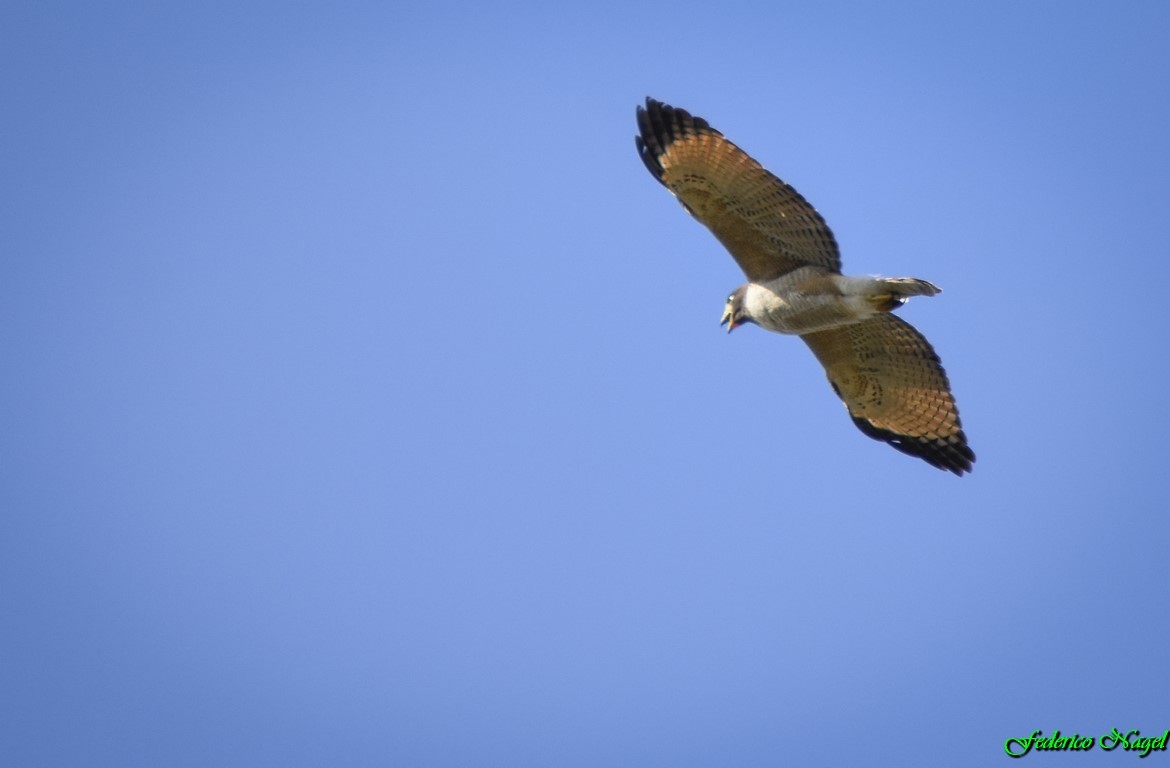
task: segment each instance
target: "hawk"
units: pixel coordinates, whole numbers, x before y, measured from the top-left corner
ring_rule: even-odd
[[[964,433],[946,374],[932,346],[915,328],[892,313],[912,296],[933,296],[941,290],[923,279],[858,277],[842,275],[838,245],[823,218],[795,189],[771,173],[702,119],[647,97],[646,106],[637,108],[637,150],[648,171],[725,246],[749,280],[728,297],[721,322],[730,330],[749,322],[776,333],[799,335],[824,367],[831,387],[845,405],[855,425],[868,436],[959,476],[971,471],[975,456]]]

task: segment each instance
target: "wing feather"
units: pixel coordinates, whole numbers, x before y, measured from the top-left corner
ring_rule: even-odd
[[[859,323],[802,336],[824,367],[833,389],[843,401],[857,427],[868,436],[886,442],[904,453],[921,458],[936,467],[961,475],[972,470],[975,455],[968,445],[946,374],[936,353],[927,340],[910,324],[891,314],[880,314]]]
[[[804,266],[814,265],[840,273],[840,257],[835,238],[822,217],[797,191],[764,168],[702,119],[647,97],[645,108],[638,107],[637,114],[640,136],[636,137],[637,150],[650,173],[673,193],[691,214],[706,226],[729,251],[750,281],[767,281]]]

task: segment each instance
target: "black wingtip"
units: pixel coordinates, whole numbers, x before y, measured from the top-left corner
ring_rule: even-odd
[[[635,137],[636,145],[639,155],[645,166],[652,176],[661,183],[663,179],[665,171],[659,159],[665,150],[664,138],[657,129],[661,124],[661,110],[663,105],[647,96],[645,107],[639,105],[636,110],[636,116],[640,135]]]
[[[665,170],[660,159],[671,143],[683,137],[706,134],[722,135],[703,119],[695,117],[685,110],[674,107],[646,96],[645,105],[636,107],[636,115],[640,135],[636,137],[636,147],[643,162],[651,174],[659,181],[664,183]]]
[[[967,443],[966,435],[961,429],[952,437],[934,439],[902,435],[875,426],[864,418],[852,417],[853,422],[861,432],[876,440],[884,442],[901,452],[921,459],[935,467],[961,476],[972,471],[976,456]]]

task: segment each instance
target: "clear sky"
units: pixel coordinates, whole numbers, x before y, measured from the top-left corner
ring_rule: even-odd
[[[1162,2],[682,3],[608,5],[387,3],[6,3],[0,19],[0,763],[15,766],[557,766],[996,765],[1010,736],[1170,729],[1168,288],[1170,284],[1170,6]],[[723,249],[646,172],[634,151],[635,107],[648,95],[701,115],[813,202],[835,230],[848,273],[923,277],[945,290],[901,309],[943,356],[978,464],[961,480],[871,440],[855,430],[804,344],[748,326],[728,336],[717,326],[725,297],[743,278]],[[1085,756],[1029,754],[1030,764],[1123,764],[1135,757],[1096,750]]]

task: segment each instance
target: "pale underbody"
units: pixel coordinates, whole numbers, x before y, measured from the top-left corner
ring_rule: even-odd
[[[912,278],[857,277],[840,275],[818,267],[806,266],[770,281],[747,284],[742,301],[744,315],[764,328],[779,333],[800,335],[853,324],[880,313],[891,311],[913,295],[934,295],[940,290],[928,282]]]

